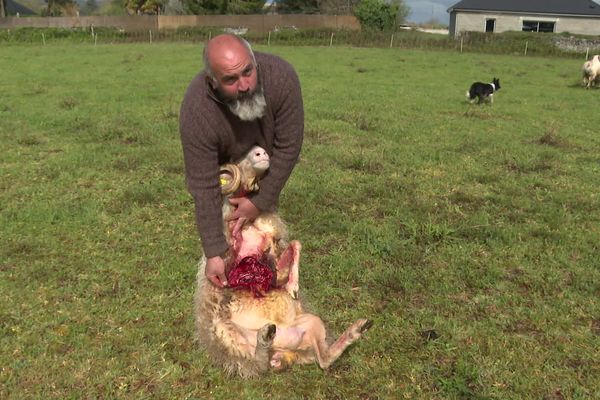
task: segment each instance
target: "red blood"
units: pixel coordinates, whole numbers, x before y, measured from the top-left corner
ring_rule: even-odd
[[[229,286],[233,288],[246,288],[251,290],[255,297],[262,297],[271,287],[274,274],[267,264],[264,263],[255,257],[249,256],[242,259],[230,272],[228,278]]]

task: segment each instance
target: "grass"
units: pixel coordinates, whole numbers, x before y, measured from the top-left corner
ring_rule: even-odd
[[[324,318],[331,332],[339,333],[357,317],[372,317],[375,326],[327,372],[307,365],[252,381],[225,378],[194,345],[191,301],[199,250],[193,219],[193,203],[184,186],[177,112],[184,90],[201,65],[200,47],[187,44],[85,45],[2,47],[0,118],[0,397],[10,399],[128,398],[245,399],[583,399],[600,397],[600,339],[599,200],[600,140],[592,111],[599,91],[581,88],[579,60],[389,49],[260,47],[292,61],[300,75],[305,100],[306,134],[302,157],[282,196],[280,212],[290,224],[291,236],[303,242],[301,288],[312,309]],[[493,106],[468,105],[463,94],[473,80],[487,81],[499,75],[502,87]]]

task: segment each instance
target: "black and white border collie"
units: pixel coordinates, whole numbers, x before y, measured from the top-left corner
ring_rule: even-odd
[[[471,85],[470,89],[466,93],[466,97],[472,104],[477,97],[478,100],[478,105],[487,100],[493,103],[493,94],[500,89],[500,85],[499,78],[494,77],[492,83],[488,83],[476,82]]]

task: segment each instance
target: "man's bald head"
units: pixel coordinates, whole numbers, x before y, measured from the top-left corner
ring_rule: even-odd
[[[229,107],[230,111],[242,120],[248,121],[260,118],[265,114],[266,102],[258,76],[256,60],[249,44],[241,37],[229,34],[224,34],[215,37],[206,44],[203,55],[207,82],[214,91],[217,97]]]
[[[206,43],[203,54],[203,58],[205,70],[208,76],[214,80],[220,72],[225,71],[241,64],[249,60],[256,66],[255,58],[250,45],[247,41],[239,36],[231,34],[223,34],[215,37]]]

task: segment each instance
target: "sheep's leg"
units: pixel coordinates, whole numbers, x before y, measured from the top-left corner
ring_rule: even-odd
[[[365,331],[371,327],[372,321],[365,319],[359,319],[350,326],[338,339],[338,340],[328,347],[326,342],[323,339],[316,342],[317,347],[316,351],[317,359],[321,368],[325,369],[329,367],[332,363],[336,361],[346,349],[349,346],[359,339]]]
[[[267,324],[257,331],[243,328],[229,320],[222,320],[216,323],[213,331],[215,340],[219,342],[223,351],[214,357],[224,360],[224,368],[230,373],[238,373],[243,377],[255,376],[259,372],[264,372],[270,368],[270,355],[276,331],[275,324]]]
[[[593,72],[589,72],[585,77],[584,79],[584,83],[586,80],[586,88],[588,89],[595,85],[597,78],[599,78],[599,75]]]
[[[255,354],[258,350],[257,343],[257,335],[256,331],[249,330],[239,326],[230,320],[220,320],[215,323],[213,332],[216,340],[222,344],[229,354],[231,356],[250,360],[254,358]]]
[[[223,346],[226,350],[229,356],[232,357],[250,360],[257,366],[260,371],[264,371],[268,369],[270,365],[270,353],[276,333],[276,326],[273,324],[267,324],[257,331],[241,327],[230,320],[220,320],[215,324],[214,331],[214,336]]]
[[[258,332],[257,336],[255,356],[255,360],[258,367],[261,371],[266,371],[270,366],[270,354],[273,343],[276,333],[276,326],[273,324],[267,324],[261,328]]]
[[[321,368],[326,369],[334,362],[338,359],[345,349],[361,337],[362,333],[366,331],[373,323],[366,319],[362,319],[358,320],[354,323],[341,335],[339,339],[330,346],[327,342],[325,325],[319,317],[311,314],[302,314],[294,321],[294,326],[304,332],[302,340],[297,349],[302,350],[312,349],[312,352],[299,352],[300,355],[298,361],[300,363],[308,363],[316,360]]]
[[[287,275],[287,280],[284,286],[285,289],[293,299],[297,298],[299,290],[299,264],[301,245],[299,241],[292,241],[278,260],[276,268],[278,275],[278,281],[281,276]]]

